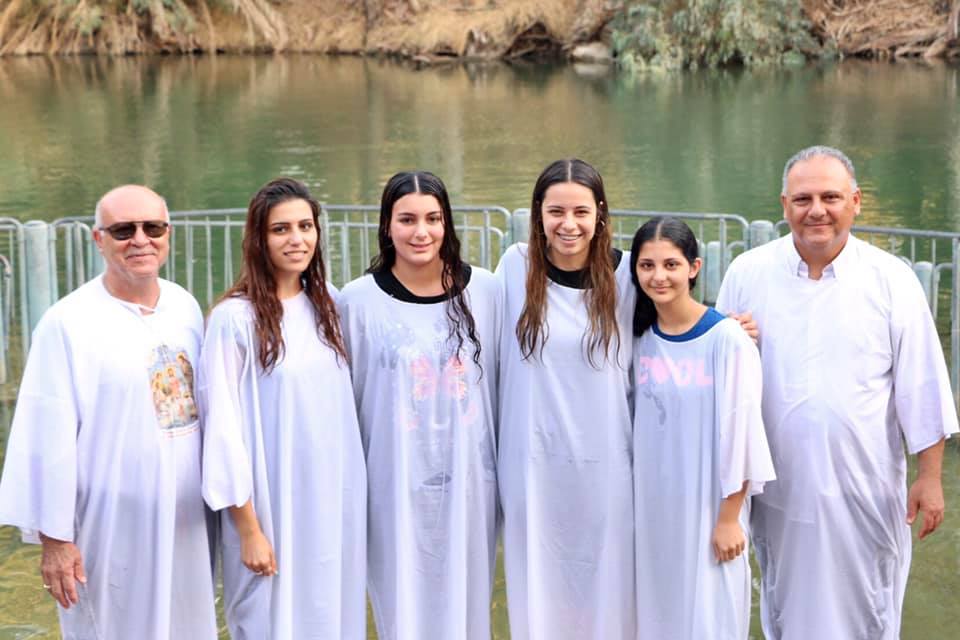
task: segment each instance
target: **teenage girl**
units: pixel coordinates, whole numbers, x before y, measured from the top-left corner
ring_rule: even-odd
[[[318,228],[319,206],[302,183],[284,177],[265,184],[251,199],[243,240],[243,261],[240,276],[209,316],[199,371],[199,386],[204,428],[203,493],[210,508],[221,511],[225,619],[233,639],[324,638],[365,639],[365,552],[366,476],[346,354],[334,298],[337,291],[326,281]]]
[[[504,326],[501,349],[499,478],[504,522],[504,541],[507,596],[511,635],[514,640],[634,640],[635,630],[631,412],[627,394],[631,343],[629,332],[635,294],[630,281],[629,255],[613,248],[609,214],[602,178],[592,166],[576,158],[554,161],[540,175],[533,190],[529,242],[508,248],[496,271],[504,291]]]
[[[496,545],[495,394],[498,369],[496,353],[500,316],[499,288],[491,272],[463,263],[446,189],[440,179],[429,172],[402,172],[389,179],[382,194],[378,238],[380,250],[366,275],[343,287],[341,307],[368,472],[369,496],[368,585],[379,637],[383,640],[490,639],[490,605]]]
[[[635,379],[633,433],[638,628],[642,637],[682,640],[744,640],[748,637],[751,584],[747,555],[748,525],[747,496],[761,492],[765,482],[775,479],[761,416],[761,371],[758,350],[737,322],[698,302],[690,295],[701,266],[696,237],[684,222],[671,218],[654,218],[639,228],[632,242],[630,271],[638,292],[633,322],[634,343],[632,356]]]

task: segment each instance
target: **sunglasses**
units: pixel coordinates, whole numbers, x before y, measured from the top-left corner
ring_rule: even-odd
[[[121,222],[105,227],[101,227],[101,230],[106,232],[115,240],[121,241],[130,239],[135,235],[138,227],[142,227],[144,234],[150,238],[159,238],[166,234],[169,227],[169,222],[160,220],[147,220],[149,221],[126,222]]]

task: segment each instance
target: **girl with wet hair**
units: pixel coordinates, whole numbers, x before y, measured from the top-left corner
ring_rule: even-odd
[[[634,484],[638,629],[649,637],[685,640],[748,638],[751,585],[747,548],[749,515],[745,497],[761,492],[765,482],[775,479],[761,416],[761,374],[759,352],[739,323],[698,302],[691,294],[701,267],[697,240],[687,224],[669,217],[651,219],[636,232],[631,249],[631,275],[637,291],[632,360],[635,379],[635,404],[633,418]]]
[[[319,233],[319,205],[302,183],[284,177],[269,182],[251,198],[243,240],[243,260],[240,276],[209,315],[199,370],[199,387],[204,429],[203,492],[208,505],[221,513],[225,615],[232,638],[366,638],[365,587],[366,476],[344,340],[334,299],[339,294],[326,278]]]
[[[490,602],[494,572],[497,526],[495,399],[500,308],[499,287],[491,272],[463,263],[446,189],[439,178],[426,171],[398,173],[389,179],[382,194],[378,235],[379,251],[367,274],[344,287],[340,303],[368,472],[369,498],[368,588],[380,639],[490,639]]]
[[[628,399],[629,330],[635,295],[630,279],[628,255],[613,248],[609,214],[602,178],[592,166],[576,158],[552,162],[540,175],[533,190],[529,242],[508,248],[496,271],[504,293],[504,328],[501,339],[501,423],[498,468],[504,524],[504,545],[511,638],[635,640],[634,556],[631,463],[631,417]]]

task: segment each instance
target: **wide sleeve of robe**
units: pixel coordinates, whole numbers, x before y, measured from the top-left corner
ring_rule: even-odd
[[[209,317],[198,370],[198,395],[204,432],[203,449],[203,496],[210,509],[218,510],[231,506],[243,506],[253,495],[252,465],[249,450],[244,440],[245,416],[240,396],[245,368],[251,366],[248,355],[252,349],[247,337],[249,331],[242,321],[247,308],[240,300],[228,300],[216,307]]]
[[[749,482],[747,496],[762,493],[764,483],[776,479],[766,437],[761,413],[762,383],[761,361],[757,349],[745,332],[733,320],[723,320],[715,329],[722,331],[715,357],[720,358],[714,367],[719,375],[715,388],[717,406],[718,460],[721,494],[723,499],[741,490],[744,482]]]
[[[893,358],[894,396],[897,417],[910,454],[915,454],[958,431],[957,415],[943,352],[935,325],[920,284],[912,273],[898,264],[898,280],[890,292],[892,297],[890,326]]]
[[[33,334],[32,344],[21,384],[5,458],[5,464],[0,489],[0,522],[20,527],[25,542],[39,543],[39,532],[57,540],[73,541],[77,490],[77,440],[80,424],[77,391],[74,387],[74,353],[57,309],[47,313],[40,321]]]

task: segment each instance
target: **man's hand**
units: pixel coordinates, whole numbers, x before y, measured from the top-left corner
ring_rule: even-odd
[[[86,583],[86,578],[80,551],[74,543],[50,538],[41,533],[40,537],[42,545],[41,572],[44,586],[55,600],[65,609],[69,609],[71,605],[79,602],[76,582]]]
[[[918,453],[918,476],[910,488],[907,500],[907,524],[912,525],[915,521],[919,512],[923,511],[923,524],[918,536],[921,539],[934,532],[944,519],[945,504],[941,479],[942,460],[945,440],[941,439],[938,443]]]
[[[739,314],[732,313],[727,316],[739,322],[741,328],[745,331],[755,344],[758,344],[759,336],[759,330],[755,321],[753,320],[751,312],[747,311]]]
[[[927,477],[921,475],[915,480],[910,489],[907,502],[907,524],[912,525],[915,521],[919,511],[923,511],[923,524],[917,536],[921,539],[934,532],[942,522],[944,517],[945,503],[940,478]]]

